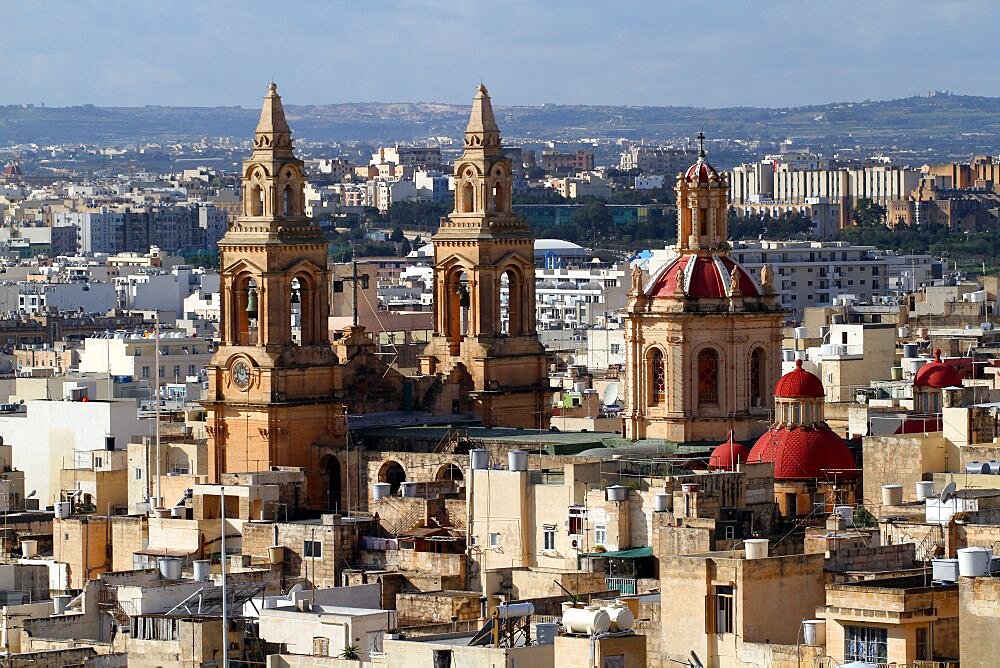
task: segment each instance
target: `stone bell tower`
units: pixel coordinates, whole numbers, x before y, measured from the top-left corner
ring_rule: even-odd
[[[434,283],[434,335],[420,360],[421,374],[437,375],[443,386],[434,407],[436,412],[473,413],[489,426],[548,427],[548,357],[537,336],[535,309],[534,240],[527,223],[512,212],[512,170],[510,160],[503,155],[500,134],[486,88],[481,83],[476,93],[464,139],[464,152],[455,165],[455,204],[453,212],[443,220],[433,238],[435,258]],[[506,328],[502,326],[502,311],[505,307],[508,315]]]
[[[327,326],[329,307],[328,245],[320,229],[304,214],[303,189],[305,180],[302,161],[294,155],[290,131],[275,84],[270,83],[254,138],[252,154],[242,165],[243,212],[220,241],[221,343],[208,368],[209,387],[203,402],[208,411],[209,472],[216,483],[222,473],[264,471],[273,466],[299,466],[308,469],[307,504],[315,508],[330,508],[328,476],[340,479],[340,473],[326,470],[337,465],[332,451],[344,442],[344,406],[332,400],[341,382],[341,371],[330,343]]]

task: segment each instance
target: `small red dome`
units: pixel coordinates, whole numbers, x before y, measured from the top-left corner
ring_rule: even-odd
[[[717,446],[712,452],[709,459],[709,466],[713,468],[730,469],[734,468],[734,463],[741,463],[746,462],[751,450],[741,443],[729,442],[728,441]]]
[[[699,158],[699,160],[688,169],[685,175],[685,180],[690,183],[707,184],[711,181],[718,181],[719,177],[718,172],[703,158]]]
[[[676,297],[678,282],[684,285],[684,294],[691,297],[706,298],[727,298],[733,270],[736,266],[740,292],[743,297],[763,297],[763,290],[745,269],[730,258],[722,255],[705,255],[683,254],[669,261],[654,275],[646,294],[653,297]]]
[[[824,397],[825,393],[821,380],[815,375],[802,369],[802,360],[797,360],[795,369],[781,377],[775,387],[774,396],[780,398],[813,397]]]
[[[914,380],[914,385],[935,388],[942,388],[962,385],[963,376],[957,368],[942,362],[940,349],[934,349],[934,361],[924,365],[918,371]]]
[[[747,461],[751,463],[770,462],[774,464],[774,479],[812,479],[834,477],[842,478],[857,477],[855,459],[843,439],[826,426],[816,428],[789,427],[771,428],[760,437],[751,450]]]

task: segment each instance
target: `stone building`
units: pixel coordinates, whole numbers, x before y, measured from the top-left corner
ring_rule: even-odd
[[[625,340],[626,344],[625,435],[631,439],[662,438],[677,442],[707,441],[720,442],[732,434],[740,441],[758,436],[762,417],[766,416],[768,390],[777,379],[782,325],[785,313],[778,304],[768,268],[763,268],[760,281],[730,258],[726,217],[729,186],[726,174],[720,175],[708,162],[702,145],[698,160],[676,183],[678,210],[678,242],[673,256],[643,285],[641,271],[633,269],[632,288],[626,308]]]
[[[455,165],[455,207],[434,235],[434,333],[420,360],[420,374],[438,377],[434,412],[472,413],[488,426],[536,427],[548,424],[548,357],[536,333],[534,261],[533,238],[528,224],[511,211],[512,163],[503,153],[499,131],[486,88],[480,85],[474,98],[470,120],[465,133],[464,152]],[[508,327],[501,327],[501,289],[507,292]]]

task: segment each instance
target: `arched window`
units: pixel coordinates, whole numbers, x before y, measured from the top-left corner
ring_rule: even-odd
[[[507,198],[505,189],[502,183],[496,182],[493,188],[493,207],[495,212],[505,212],[508,210],[507,203]]]
[[[283,190],[282,197],[282,205],[283,215],[288,216],[293,215],[293,191],[291,185],[286,185]]]
[[[262,216],[264,209],[264,197],[263,190],[259,184],[254,184],[251,189],[250,204],[251,209],[250,214],[252,216]]]
[[[698,386],[698,404],[719,404],[719,380],[718,373],[719,359],[718,352],[712,348],[707,348],[699,352],[697,360]]]
[[[749,375],[749,386],[750,405],[753,407],[759,407],[763,405],[765,374],[765,365],[766,355],[763,349],[758,347],[751,352]]]
[[[501,276],[501,292],[506,287],[507,327],[507,335],[512,336],[520,336],[524,334],[523,319],[523,297],[522,293],[523,287],[515,271],[510,269],[503,272]]]
[[[652,348],[648,354],[649,402],[650,405],[657,405],[663,403],[665,399],[665,365],[663,352],[658,348]]]
[[[466,182],[461,186],[460,193],[460,203],[459,212],[464,213],[469,213],[473,212],[474,206],[474,187],[472,183]]]

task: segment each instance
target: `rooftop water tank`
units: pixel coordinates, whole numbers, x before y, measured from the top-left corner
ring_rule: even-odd
[[[768,539],[747,539],[744,541],[745,557],[748,560],[760,559],[768,557],[769,551],[769,543]]]
[[[890,506],[898,506],[902,504],[903,494],[903,486],[900,484],[888,484],[881,487],[882,493],[882,504]]]
[[[671,495],[667,493],[657,493],[653,495],[653,502],[654,512],[665,512],[669,510],[670,505]]]
[[[550,645],[554,644],[555,637],[558,635],[559,627],[558,623],[537,623],[535,634],[537,640],[537,644],[542,645]]]
[[[977,461],[971,461],[966,464],[966,473],[973,474],[990,474],[990,467],[988,463]]]
[[[521,450],[512,450],[508,452],[508,467],[510,471],[526,471],[528,468],[528,453]]]
[[[500,604],[496,606],[497,611],[500,619],[510,619],[530,616],[534,614],[534,605],[529,602],[514,602],[512,603]]]
[[[193,579],[197,581],[206,581],[210,579],[210,560],[195,560],[193,563]]]
[[[822,647],[826,645],[825,620],[819,619],[803,620],[803,644],[807,646]]]
[[[959,575],[959,564],[958,559],[932,559],[932,580],[940,582],[957,582]]]
[[[610,631],[617,632],[627,631],[631,629],[634,623],[634,616],[629,608],[617,602],[609,606],[602,608],[609,614],[610,624]]]
[[[68,518],[72,513],[72,502],[57,502],[54,506],[55,519],[61,519]]]
[[[180,579],[181,573],[182,560],[174,557],[159,557],[157,561],[161,576],[163,579],[176,581]]]
[[[30,558],[36,556],[38,551],[38,540],[22,540],[21,544],[22,558]]]
[[[904,343],[903,346],[903,358],[916,358],[918,354],[919,346],[915,343]]]
[[[923,501],[927,498],[933,496],[935,492],[934,487],[934,481],[916,481],[915,485],[916,493],[916,501]]]
[[[807,338],[808,334],[808,329],[805,327],[796,327],[793,331],[794,340],[795,339],[799,340]]]
[[[379,501],[391,495],[391,483],[380,482],[372,484],[372,497],[374,501]]]
[[[838,505],[834,507],[834,512],[838,514],[843,518],[845,526],[849,528],[854,526],[854,521],[853,517],[854,513],[854,507],[849,505]]]
[[[417,497],[417,482],[405,481],[400,483],[400,496],[408,498],[413,498]]]
[[[606,488],[606,496],[608,501],[618,502],[626,500],[627,489],[621,485],[613,485]]]
[[[490,455],[488,450],[484,449],[473,449],[469,451],[470,459],[470,465],[473,470],[481,470],[489,468]]]
[[[959,575],[963,577],[980,577],[989,575],[989,570],[992,557],[992,550],[981,547],[970,547],[968,548],[959,548],[957,552]]]
[[[589,606],[585,608],[572,608],[564,611],[562,619],[563,626],[567,633],[578,634],[594,635],[606,632],[610,629],[610,617],[606,611],[596,606]]]

